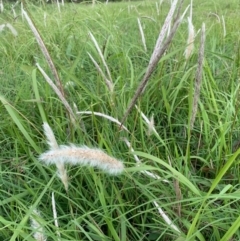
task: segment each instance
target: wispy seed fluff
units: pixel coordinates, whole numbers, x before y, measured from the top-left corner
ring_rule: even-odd
[[[53,149],[46,152],[42,154],[39,158],[40,160],[45,162],[46,164],[67,163],[74,165],[79,165],[96,167],[110,174],[116,175],[122,173],[124,168],[123,163],[114,158],[109,156],[100,149],[93,149],[86,146],[78,147],[72,144],[70,146],[64,145],[59,146],[59,149]]]
[[[47,164],[54,164],[58,167],[63,167],[64,169],[64,164],[80,165],[96,167],[106,172],[106,173],[116,175],[122,173],[124,169],[124,166],[122,162],[108,155],[99,149],[90,148],[86,146],[77,147],[77,146],[73,144],[69,145],[62,145],[58,146],[58,145],[53,132],[50,126],[46,123],[43,125],[45,133],[50,149],[39,156],[39,160],[44,162]]]

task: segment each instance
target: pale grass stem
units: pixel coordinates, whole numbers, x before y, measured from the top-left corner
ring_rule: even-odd
[[[121,123],[116,119],[110,116],[99,112],[85,111],[77,111],[76,114],[83,115],[81,114],[92,115],[99,116],[109,120],[112,122],[116,123],[117,125],[121,126]],[[128,132],[130,131],[123,125],[122,124],[122,129],[123,129]]]
[[[159,205],[156,201],[153,201],[154,206],[156,207],[159,213],[167,224],[173,229],[178,232],[180,233],[180,230],[176,227],[178,226],[174,225],[172,221]],[[161,177],[148,171],[141,171],[141,173],[143,173],[145,175],[158,180],[161,180],[166,183],[169,183],[169,181],[161,178]],[[134,153],[135,152],[133,148],[131,146],[130,142],[125,138],[123,138],[123,140],[126,144],[132,153]],[[134,158],[137,163],[137,166],[139,166],[141,162],[137,155],[135,154],[133,154]]]
[[[67,110],[70,116],[72,124],[73,123],[75,123],[75,115],[71,107],[60,90],[59,89],[54,83],[51,79],[41,67],[37,62],[36,65],[38,69],[41,73],[47,82],[51,87],[57,95]]]
[[[0,27],[0,32],[2,32],[6,26],[9,30],[10,30],[12,34],[16,37],[18,36],[18,32],[17,31],[10,23],[5,23],[7,24],[1,24]]]
[[[64,92],[63,87],[61,82],[57,71],[49,53],[40,35],[40,34],[34,24],[30,17],[28,16],[27,12],[23,9],[22,5],[22,1],[21,3],[22,13],[25,18],[26,19],[29,26],[34,35],[37,42],[45,58],[54,77],[56,84],[62,95],[63,96],[64,96]]]
[[[52,192],[52,207],[54,222],[56,229],[56,233],[58,237],[57,240],[59,241],[61,240],[61,236],[59,231],[59,227],[57,214],[56,205],[55,199],[54,192]]]
[[[222,14],[222,20],[223,32],[223,36],[225,39],[226,35],[226,28],[224,16]]]
[[[137,18],[139,28],[142,42],[144,49],[145,52],[147,52],[147,50],[145,38],[142,26],[139,18]]]
[[[14,19],[16,19],[17,15],[15,9],[14,10],[15,3],[13,6],[12,4],[11,11],[12,9]]]
[[[4,7],[3,2],[4,1],[0,0],[0,12],[2,13],[4,11]]]
[[[60,14],[61,12],[61,10],[59,0],[57,0],[57,7]]]
[[[157,14],[159,17],[160,14],[158,2],[155,3],[156,7]]]
[[[30,217],[31,226],[34,231],[33,236],[36,241],[46,241],[47,239],[44,233],[43,224],[42,226],[40,222],[41,218],[41,215],[39,211],[35,209],[34,209],[31,216]]]
[[[44,14],[43,19],[45,28],[47,25],[47,20],[46,22],[47,18],[47,13],[45,11]]]
[[[198,60],[198,65],[196,73],[195,82],[194,94],[192,114],[190,122],[190,129],[193,129],[196,116],[198,107],[198,103],[200,96],[200,90],[202,79],[202,74],[204,57],[204,53],[205,35],[205,25],[203,22],[201,30],[201,39],[199,51]]]
[[[110,71],[104,57],[102,52],[95,38],[91,32],[89,32],[89,35],[96,48],[99,55],[106,70],[108,78],[111,83],[112,86],[114,86]]]
[[[111,93],[113,93],[114,86],[112,82],[113,81],[111,81],[107,78],[102,70],[98,64],[91,55],[92,54],[88,53],[89,56],[96,68],[105,81],[106,85],[107,85],[108,89],[110,92]]]
[[[153,119],[151,120],[152,119],[149,120],[146,116],[137,106],[136,104],[135,107],[137,110],[141,115],[141,116],[146,123],[148,127],[148,132],[151,132],[148,134],[152,133],[150,134],[154,133],[158,138],[160,137],[154,126],[154,121]],[[151,117],[153,118],[153,116]]]
[[[220,17],[215,13],[210,12],[208,15],[208,16],[212,16],[211,15],[217,18],[217,19],[220,24],[221,20],[220,22]]]
[[[155,206],[158,210],[159,213],[163,218],[168,225],[174,230],[179,233],[181,233],[181,232],[177,226],[173,224],[172,220],[167,216],[163,210],[156,201],[153,201],[153,202]]]
[[[163,179],[159,176],[156,174],[154,174],[148,171],[140,171],[142,174],[143,172],[143,174],[155,179],[160,180],[166,183],[169,183],[169,181],[165,179]],[[131,152],[134,153],[135,151],[132,147],[130,142],[126,139],[128,138],[122,138],[122,139],[128,147]],[[141,161],[136,154],[133,154],[135,160],[137,164],[136,166],[140,166],[141,162]]]
[[[194,27],[192,23],[192,21],[190,17],[188,17],[188,33],[187,46],[185,50],[185,59],[188,60],[191,56],[193,52],[194,48],[194,42],[195,34]]]

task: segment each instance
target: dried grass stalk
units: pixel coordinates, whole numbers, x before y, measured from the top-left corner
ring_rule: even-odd
[[[65,107],[67,110],[70,116],[72,124],[73,123],[75,123],[75,115],[71,107],[60,90],[58,88],[50,78],[41,67],[37,62],[36,65],[38,69],[41,73],[47,82],[52,88],[62,102]]]
[[[121,123],[125,123],[124,122],[136,103],[138,98],[143,92],[149,80],[151,75],[160,59],[161,58],[171,42],[181,21],[187,10],[187,8],[181,18],[180,16],[180,12],[179,10],[175,21],[174,22],[172,29],[169,35],[166,39],[164,42],[164,40],[173,16],[175,10],[178,2],[178,0],[174,0],[161,30],[157,41],[153,52],[148,66],[146,72],[135,93],[125,113],[121,122]],[[179,9],[180,9],[182,4],[183,0],[182,0],[180,4]]]
[[[190,129],[193,129],[196,116],[198,107],[198,103],[200,95],[200,90],[202,79],[203,62],[204,58],[204,53],[205,35],[205,25],[203,22],[201,30],[201,40],[199,52],[198,59],[198,65],[196,73],[195,82],[194,94],[193,107],[192,114],[190,122]]]
[[[101,59],[104,66],[106,70],[108,78],[111,83],[112,86],[114,86],[110,71],[104,57],[102,52],[95,38],[91,32],[89,32],[89,35],[95,46]]]
[[[62,95],[63,96],[64,96],[64,92],[63,87],[61,82],[57,71],[49,53],[44,43],[44,42],[41,37],[40,34],[34,24],[30,17],[28,15],[26,11],[22,8],[22,13],[25,18],[26,19],[28,24],[34,35],[41,50],[51,70],[55,80],[56,84],[60,91]]]
[[[147,52],[147,50],[145,38],[142,26],[139,18],[137,18],[139,29],[141,37],[142,42],[144,49],[145,52]]]

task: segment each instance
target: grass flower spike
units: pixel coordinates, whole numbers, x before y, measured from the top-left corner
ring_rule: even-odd
[[[67,180],[65,171],[64,166],[66,164],[78,165],[96,167],[106,172],[106,173],[114,175],[122,173],[124,169],[124,166],[122,162],[108,155],[100,149],[90,148],[86,146],[77,147],[77,146],[73,144],[69,145],[64,145],[58,146],[57,142],[53,133],[50,127],[46,122],[43,126],[45,133],[50,149],[42,154],[40,155],[39,159],[47,164],[54,164],[57,166],[61,180]]]
[[[79,165],[96,167],[110,174],[119,174],[123,172],[124,167],[123,163],[114,158],[109,156],[100,149],[95,149],[84,146],[78,147],[72,144],[68,146],[66,145],[59,146],[59,149],[53,149],[46,152],[42,154],[39,158],[42,162],[43,161],[48,164],[54,164],[59,163],[63,164],[68,163],[74,165]]]

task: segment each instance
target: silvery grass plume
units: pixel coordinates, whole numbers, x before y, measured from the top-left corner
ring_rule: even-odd
[[[204,54],[205,36],[205,25],[203,22],[201,30],[201,40],[199,52],[198,57],[198,65],[196,73],[195,82],[194,92],[193,107],[192,114],[190,122],[190,129],[193,129],[196,116],[198,107],[198,103],[200,95],[200,90],[202,79],[203,64],[204,58]]]
[[[141,23],[139,18],[137,18],[139,29],[142,41],[143,47],[144,47],[144,51],[147,52],[146,42],[143,30]]]
[[[54,164],[58,167],[59,165],[64,167],[64,164],[80,165],[87,166],[96,167],[104,171],[109,174],[115,175],[123,173],[124,167],[122,162],[108,155],[99,149],[90,148],[86,146],[79,147],[73,144],[69,145],[62,145],[55,148],[57,144],[53,133],[50,127],[47,123],[44,123],[45,134],[47,138],[49,146],[50,146],[50,150],[40,155],[39,159],[47,164]]]
[[[180,5],[179,3],[177,14],[171,30],[168,36],[165,38],[166,35],[174,15],[178,2],[178,0],[174,0],[172,4],[168,14],[165,20],[157,40],[146,71],[143,77],[136,90],[134,95],[131,100],[125,112],[121,122],[123,124],[127,117],[130,113],[135,105],[140,95],[142,95],[146,87],[147,83],[148,83],[153,72],[159,61],[164,54],[171,42],[188,8],[188,6],[182,15],[181,17],[180,15],[180,11],[183,1],[184,0],[180,0]]]
[[[106,172],[106,173],[114,175],[120,174],[124,171],[124,166],[122,162],[108,155],[99,149],[90,148],[86,146],[79,147],[72,144],[70,145],[63,145],[59,146],[59,149],[53,149],[46,152],[41,155],[39,159],[47,164],[55,164],[59,163],[64,164],[80,165],[87,166],[96,167]]]
[[[42,226],[39,221],[40,218],[41,220],[41,216],[39,211],[35,209],[30,217],[31,225],[31,226],[34,231],[34,232],[33,236],[36,241],[46,241],[47,239],[45,235],[44,234],[44,230]]]

